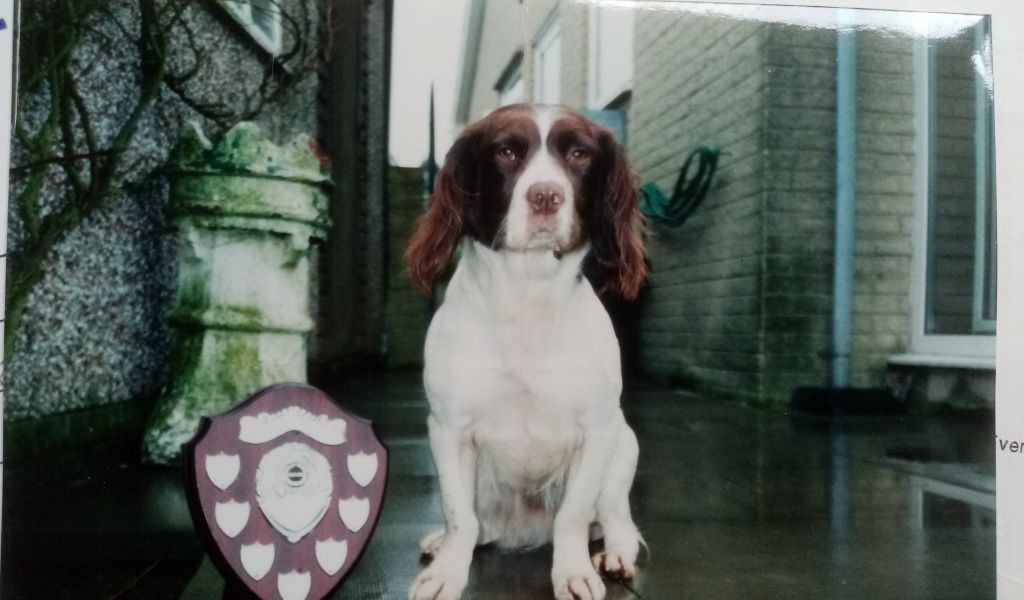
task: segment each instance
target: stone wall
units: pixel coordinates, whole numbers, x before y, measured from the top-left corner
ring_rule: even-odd
[[[203,69],[183,86],[187,96],[201,104],[190,104],[179,91],[164,87],[123,158],[124,183],[78,226],[71,230],[43,260],[43,279],[33,290],[17,336],[15,353],[8,358],[5,371],[6,419],[19,420],[114,403],[155,397],[161,388],[172,336],[165,319],[175,280],[176,241],[166,214],[167,186],[154,170],[164,162],[185,122],[196,118],[212,136],[222,132],[223,126],[202,117],[196,109],[213,103],[242,113],[264,78],[268,55],[215,5],[191,4],[184,11],[185,24],[172,37],[172,66],[186,71],[192,56],[189,39],[205,54]],[[139,15],[136,3],[118,2],[104,6],[75,50],[74,77],[101,144],[111,140],[138,92],[140,66],[135,37],[139,35]],[[289,141],[294,134],[315,132],[315,76],[302,81],[255,118],[276,142]],[[25,226],[16,203],[28,180],[25,149],[16,142],[13,149],[9,246],[15,251],[25,244]],[[17,120],[30,136],[36,134],[49,109],[48,96],[43,92],[20,98]],[[50,166],[41,197],[43,215],[66,202],[71,184],[57,166]],[[316,3],[308,2],[308,18],[316,19]]]

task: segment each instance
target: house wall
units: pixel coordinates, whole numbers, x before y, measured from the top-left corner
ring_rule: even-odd
[[[826,384],[831,336],[835,175],[835,33],[772,25],[764,27],[762,49],[765,80],[762,86],[764,120],[754,140],[754,155],[764,163],[754,176],[762,178],[764,233],[758,289],[761,330],[756,362],[717,361],[723,374],[717,382],[711,374],[696,375],[697,382],[715,388],[731,380],[743,382],[747,397],[761,403],[782,405],[796,386]],[[853,336],[851,385],[875,387],[884,383],[887,357],[907,350],[910,328],[910,299],[914,190],[913,51],[911,40],[869,32],[858,35],[858,159]],[[699,355],[701,342],[676,336],[677,349],[657,353],[677,361],[668,367],[653,359],[645,362],[652,374],[666,379],[678,376],[674,370],[715,365],[714,355]],[[656,315],[662,252],[675,252],[697,259],[701,254],[680,244],[667,248],[657,242],[652,245],[652,264],[656,265],[652,294],[643,314]],[[644,94],[640,82],[658,77],[639,73],[634,95],[636,119],[650,109],[638,107]],[[635,145],[630,150],[645,176],[652,172],[645,164],[648,151]],[[682,228],[681,235],[700,235],[702,222],[699,214]],[[653,325],[646,346],[671,338]],[[731,60],[743,66],[755,61],[740,47]],[[709,196],[720,202],[730,191],[716,187]],[[711,332],[706,344],[722,343],[728,336]],[[736,160],[724,145],[723,171]],[[751,366],[760,371],[760,388],[752,387]],[[722,282],[701,284],[693,293],[700,298],[701,292]],[[710,30],[706,39],[721,38],[721,34]],[[657,182],[667,190],[672,178]],[[700,30],[690,33],[689,40],[699,39]],[[725,310],[726,305],[714,304],[714,310]],[[696,98],[689,106],[702,106]]]
[[[583,107],[587,105],[588,89],[588,67],[589,45],[588,28],[590,6],[577,2],[561,2],[559,6],[559,18],[562,25],[562,53],[561,72],[562,78],[561,103],[570,106]]]
[[[534,64],[533,47],[546,25],[556,21],[562,24],[562,12],[569,2],[560,2],[560,0],[533,0],[523,3],[525,9],[521,9],[518,19],[518,23],[524,23],[525,27],[519,33],[520,37],[520,46],[525,47],[527,52],[524,71],[527,83],[526,90],[527,101],[532,101],[534,92]],[[563,45],[563,58],[567,52]],[[563,42],[564,40],[564,26],[563,28]],[[489,0],[492,5],[493,0]]]
[[[973,52],[973,32],[967,31],[936,44],[931,57],[936,76],[932,98],[935,115],[932,124],[937,151],[934,161],[937,176],[932,180],[931,201],[938,209],[932,218],[936,233],[931,239],[931,260],[929,267],[934,275],[933,284],[929,292],[933,304],[928,326],[933,333],[968,334],[972,332],[976,195],[975,186],[975,110],[973,93],[975,72],[969,58]]]
[[[681,242],[668,245],[652,239],[652,289],[643,309],[649,330],[642,332],[643,346],[657,351],[646,355],[645,366],[656,377],[687,380],[728,395],[729,380],[743,386],[739,395],[763,404],[783,405],[795,386],[826,384],[831,337],[835,155],[835,33],[770,24],[763,32],[763,121],[754,143],[762,166],[754,176],[762,180],[764,235],[758,284],[760,331],[755,363],[707,353],[706,348],[729,339],[727,333],[710,332],[705,341],[666,332],[656,320],[662,307],[685,296],[681,289],[662,292],[667,264],[662,255],[676,253],[700,261],[701,252]],[[913,43],[910,39],[866,31],[858,35],[858,128],[857,207],[851,385],[872,388],[884,384],[888,357],[909,350],[914,214],[914,106]],[[941,202],[949,206],[945,214],[961,212],[958,236],[943,232],[942,250],[947,254],[968,249],[964,237],[973,235],[973,169],[965,162],[974,148],[964,139],[974,127],[950,119],[950,114],[972,114],[971,99],[963,97],[964,65],[940,65],[938,91],[941,120],[955,125],[940,136]],[[651,109],[644,106],[644,81],[660,79],[657,74],[638,72],[631,115],[631,155],[643,174],[668,190],[672,177],[658,181],[657,170],[648,166],[652,152],[633,136],[646,136],[635,124]],[[966,56],[960,40],[940,43],[937,56]],[[680,231],[680,237],[704,235],[703,222],[699,213]],[[704,28],[686,32],[689,40],[721,39],[721,33]],[[720,280],[699,284],[691,293],[698,298],[724,284]],[[741,66],[755,61],[740,44],[731,59]],[[721,178],[734,159],[732,149],[723,145]],[[731,194],[718,184],[709,196],[719,202]],[[712,302],[711,317],[730,305]],[[719,377],[694,368],[720,367]],[[750,352],[752,346],[729,345],[729,349]],[[969,290],[968,274],[956,289]],[[705,103],[695,98],[688,106],[700,107]],[[738,269],[743,257],[735,256],[733,265]],[[647,61],[638,53],[638,70]],[[638,36],[658,34],[638,29]],[[750,376],[752,364],[761,379]],[[656,347],[664,339],[669,348]]]
[[[643,370],[659,379],[694,385],[713,394],[756,400],[762,387],[763,308],[762,303],[765,187],[761,152],[765,110],[764,26],[713,17],[641,11],[637,14],[635,39],[645,42],[636,46],[633,96],[628,118],[629,155],[644,181],[657,183],[663,190],[671,190],[684,159],[699,144],[719,148],[725,153],[708,199],[686,224],[676,230],[652,224],[647,239],[652,274],[640,305],[639,359]]]
[[[468,116],[470,122],[475,121],[484,116],[498,105],[498,93],[495,89],[498,79],[516,52],[524,48],[526,38],[524,34],[523,9],[517,2],[499,2],[483,0],[470,0],[484,4],[482,35],[486,45],[486,51],[480,53],[474,78]],[[525,69],[529,68],[529,60],[524,59],[522,66],[524,70],[523,75],[529,83]],[[526,89],[527,98],[532,90]]]
[[[737,398],[760,405],[785,406],[794,387],[828,384],[833,302],[836,111],[836,31],[774,24],[743,22],[696,12],[637,10],[635,14],[634,80],[630,99],[626,106],[628,153],[642,180],[670,192],[685,157],[700,144],[722,150],[714,183],[703,205],[678,230],[652,223],[646,236],[652,276],[636,308],[638,333],[630,343],[643,372],[659,380],[692,385],[713,396]],[[914,247],[915,200],[914,41],[879,30],[857,33],[857,172],[851,386],[880,387],[886,382],[888,357],[909,351]],[[971,288],[964,253],[973,247],[973,176],[973,100],[964,81],[971,76],[968,34],[936,42],[937,72],[936,100],[943,129],[938,136],[939,199],[943,204],[944,237],[939,246],[950,283],[939,291],[945,307]],[[562,1],[558,7],[562,31],[562,94],[566,105],[586,107],[589,4]],[[484,29],[480,66],[509,50],[503,45],[509,32]],[[496,105],[496,94],[473,102],[489,110]],[[528,49],[523,69],[529,86],[532,61]]]
[[[831,346],[832,285],[834,257],[836,32],[773,24],[766,27],[764,52],[767,83],[764,90],[765,118],[760,150],[764,160],[762,175],[765,189],[765,241],[763,249],[763,384],[759,403],[783,405],[794,387],[825,384],[829,364],[821,357]]]
[[[165,212],[168,194],[166,183],[152,172],[165,161],[182,127],[191,119],[200,120],[209,136],[218,134],[222,127],[202,117],[174,91],[166,88],[143,120],[135,140],[124,153],[124,184],[82,223],[69,232],[43,260],[44,277],[30,296],[13,355],[7,357],[5,368],[6,419],[14,421],[122,402],[151,399],[159,393],[173,334],[165,321],[176,276],[176,237]],[[140,73],[136,43],[139,19],[135,3],[113,3],[95,16],[89,30],[75,51],[74,77],[101,141],[110,140],[135,99]],[[190,96],[240,111],[264,78],[265,54],[218,8],[193,3],[184,10],[185,26],[176,30],[171,53],[176,68],[186,68],[191,55],[187,29],[207,60],[200,75],[186,83]],[[315,132],[315,75],[294,86],[273,109],[264,112],[256,119],[273,140],[288,142],[295,134]],[[24,148],[16,142],[13,148],[9,247],[14,251],[25,244],[25,226],[17,204],[28,177],[18,169],[27,160]],[[48,97],[43,92],[19,98],[18,121],[33,136],[48,112]],[[50,166],[41,197],[44,213],[65,202],[71,188],[59,168]],[[315,3],[309,3],[311,20],[316,18]]]
[[[880,386],[884,381],[888,357],[908,350],[911,327],[911,295],[915,189],[914,72],[913,41],[905,36],[895,37],[876,32],[858,33],[858,119],[857,210],[853,335],[852,340],[851,383],[855,386]]]
[[[555,20],[561,26],[562,42],[561,71],[561,104],[583,107],[587,101],[588,6],[584,3],[554,0],[531,0],[526,8],[518,3],[501,0],[470,0],[483,6],[482,37],[485,41],[475,69],[468,115],[469,122],[479,119],[498,106],[498,93],[494,86],[517,50],[525,52],[519,72],[524,79],[524,101],[531,101],[534,93],[533,84],[534,59],[533,45],[544,26]]]

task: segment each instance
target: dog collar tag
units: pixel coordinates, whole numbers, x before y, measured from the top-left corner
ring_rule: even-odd
[[[218,416],[204,419],[196,437],[185,447],[190,509],[210,554],[226,579],[235,580],[264,600],[321,600],[338,587],[364,550],[377,524],[387,477],[387,451],[367,421],[351,415],[320,390],[301,384],[280,384],[263,389],[232,410]]]

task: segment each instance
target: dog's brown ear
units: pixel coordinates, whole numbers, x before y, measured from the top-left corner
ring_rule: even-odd
[[[404,256],[407,269],[415,285],[424,292],[429,292],[434,282],[445,270],[458,243],[465,233],[465,218],[470,195],[475,188],[471,180],[475,173],[475,159],[472,155],[472,135],[467,133],[456,140],[446,156],[445,163],[438,176],[433,194],[426,212],[418,218]]]
[[[648,273],[643,238],[645,220],[639,208],[639,177],[628,164],[623,148],[609,131],[603,129],[599,135],[600,151],[598,164],[594,168],[598,179],[594,195],[591,200],[588,222],[594,260],[599,273],[598,293],[611,293],[627,300],[633,300],[638,295]]]

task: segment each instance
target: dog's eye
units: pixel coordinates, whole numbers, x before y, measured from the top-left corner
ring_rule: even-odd
[[[509,146],[501,146],[497,152],[497,156],[502,159],[514,161],[517,157],[515,151]]]
[[[590,158],[590,154],[586,150],[577,148],[572,150],[569,154],[569,159],[573,161],[581,161],[586,160]]]

